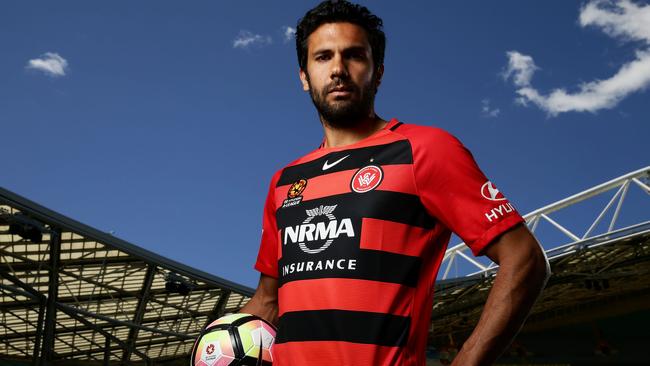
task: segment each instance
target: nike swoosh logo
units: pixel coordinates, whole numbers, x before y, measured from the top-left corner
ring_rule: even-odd
[[[327,160],[326,160],[322,168],[323,172],[325,170],[327,170],[341,162],[343,160],[350,156],[348,155],[347,155],[343,157],[330,164],[329,165]]]

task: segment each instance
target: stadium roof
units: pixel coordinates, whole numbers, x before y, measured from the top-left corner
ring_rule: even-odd
[[[552,275],[541,297],[535,304],[523,330],[531,331],[574,322],[650,308],[650,225],[647,195],[650,195],[650,167],[646,167],[594,187],[525,215],[529,229],[535,233],[542,221],[548,224],[569,242],[545,251],[551,265]],[[498,266],[494,262],[483,263],[464,254],[469,249],[462,243],[449,249],[446,253],[441,269],[443,278],[437,282],[432,319],[432,343],[447,344],[450,336],[461,338],[468,334],[478,321],[484,304],[495,277]],[[560,219],[550,217],[560,211],[614,191],[601,211],[594,211],[593,220],[584,234],[579,235]],[[637,187],[646,198],[636,199],[633,203],[642,205],[641,216],[634,224],[621,228],[616,227],[621,209],[632,187]],[[446,278],[456,261],[463,261],[471,267],[463,277]],[[602,227],[601,233],[596,230]]]
[[[252,296],[253,290],[171,260],[73,220],[8,191],[0,189],[0,356],[26,360],[51,360],[61,364],[61,360],[112,361],[141,364],[184,358],[189,355],[194,339],[206,324],[225,313],[237,311]]]

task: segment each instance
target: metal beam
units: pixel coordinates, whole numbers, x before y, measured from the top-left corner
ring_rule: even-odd
[[[45,296],[36,290],[32,287],[26,284],[16,277],[7,271],[0,267],[0,277],[4,277],[14,284],[22,289],[30,295],[25,294],[25,296],[31,297],[35,299],[45,299]]]
[[[38,317],[36,335],[33,353],[32,365],[37,366],[40,358],[40,351],[43,323],[45,312],[45,307],[46,303],[41,299],[39,302],[39,313]]]
[[[147,269],[140,294],[140,296],[133,320],[133,324],[141,325],[148,300],[151,287],[156,270],[156,266],[149,264]],[[130,328],[128,339],[128,343],[132,348],[137,338],[139,332],[139,328]],[[131,354],[129,347],[123,351],[123,355],[122,359],[129,361]]]
[[[104,295],[106,299],[125,298],[134,298],[138,296],[136,292],[128,291],[121,288],[106,284],[99,281],[76,274],[59,268],[57,272],[77,279],[115,292],[117,294],[108,294]],[[33,263],[34,266],[39,265],[49,270],[51,267],[23,256],[0,249],[0,254],[11,256],[26,262]],[[168,306],[176,309],[180,311],[184,311],[194,315],[196,312],[182,307],[178,305],[159,300],[152,296],[149,301],[157,303],[164,306]],[[213,289],[207,284],[194,287],[194,291],[206,290]],[[150,295],[154,295],[168,293],[166,289],[151,290]],[[103,295],[88,295],[88,301],[97,299]],[[72,301],[76,302],[83,297],[78,297]],[[0,265],[0,273],[4,270]]]
[[[50,233],[50,238],[49,281],[50,281],[46,303],[46,316],[44,325],[44,329],[41,361],[40,365],[43,366],[50,362],[53,358],[55,328],[56,316],[56,303],[58,295],[58,274],[60,247],[60,235],[58,230],[52,230]]]
[[[142,330],[150,332],[168,336],[177,337],[181,339],[189,339],[193,337],[181,333],[159,329],[151,327],[140,325],[135,324],[127,321],[123,321],[106,316],[98,314],[68,305],[59,303],[57,303],[56,306],[67,313],[71,312],[98,319],[117,325],[131,327],[136,327]],[[99,328],[93,323],[93,329]]]
[[[114,342],[118,343],[123,349],[129,346],[124,342],[110,333],[96,326],[92,323],[76,312],[75,312],[74,308],[67,306],[59,306],[59,309],[70,316],[76,319],[87,326],[90,327],[101,334],[105,337],[110,338]],[[145,354],[141,352],[136,349],[132,349],[132,352],[136,354],[145,360],[150,359]]]
[[[106,337],[105,337],[104,356],[103,361],[103,365],[105,366],[109,366],[110,362],[110,344],[111,346],[110,338]]]
[[[193,318],[183,314],[177,314],[173,315],[167,315],[153,319],[149,319],[146,323],[139,325],[150,329],[155,328],[155,321],[159,324],[165,322],[173,322],[182,319],[193,319]],[[71,333],[79,333],[94,329],[81,325],[81,326],[62,328],[57,329],[56,335],[63,335]],[[36,336],[36,331],[31,331],[18,334],[12,334],[0,336],[0,341],[5,340],[17,339],[18,338],[32,337]],[[108,328],[112,328],[118,326],[130,326],[127,324],[115,324],[109,322],[102,324],[96,324],[95,326],[103,329]],[[212,315],[212,311],[209,312],[205,312],[200,315],[201,318]],[[133,326],[137,326],[134,323]]]
[[[33,327],[33,328],[37,328],[38,326],[34,322],[27,319],[22,316],[10,311],[7,311],[7,313],[13,317],[15,319],[17,319],[23,322],[23,325],[27,325]],[[24,335],[24,333],[15,332],[16,334],[20,334],[24,336],[21,338],[25,338]]]
[[[108,293],[86,295],[73,297],[69,296],[59,298],[58,302],[65,304],[77,304],[77,301],[83,303],[91,302],[95,304],[100,303],[105,304],[107,300],[110,301],[114,301],[128,299],[132,299],[136,297],[131,292],[114,294]],[[163,306],[172,308],[185,313],[189,316],[201,316],[207,314],[207,312],[185,308],[177,304],[170,303],[154,297],[169,292],[163,288],[163,289],[150,290],[149,301]],[[38,300],[33,300],[17,301],[9,303],[0,303],[0,311],[4,309],[11,309],[33,307],[39,304]],[[198,291],[207,291],[212,289],[201,287]]]
[[[623,186],[623,190],[620,198],[616,208],[608,229],[608,232],[611,232],[615,225],[623,203],[629,187],[629,183],[627,183]]]
[[[24,308],[30,309],[33,307],[40,305],[40,304],[39,300],[35,299],[30,299],[32,300],[18,301],[0,303],[0,312],[5,311],[3,310],[22,309],[26,309]]]
[[[7,291],[11,293],[20,295],[26,297],[30,298],[33,300],[23,301],[19,301],[16,296],[9,294],[6,295],[9,296],[15,301],[12,302],[24,303],[34,305],[39,303],[37,299],[34,299],[34,295],[19,288],[9,285],[5,285],[0,282],[0,289]],[[0,306],[0,310],[4,310],[4,307]],[[21,306],[15,308],[25,308]]]
[[[210,323],[219,318],[223,314],[228,300],[232,292],[233,291],[224,290],[220,295],[220,297],[210,314],[208,314],[208,318],[201,330],[205,329]]]
[[[36,301],[39,305],[39,313],[33,354],[32,365],[35,366],[44,358],[39,356],[41,345],[41,338],[46,301],[45,296],[10,273],[0,267],[0,276],[5,278],[25,291],[20,293],[22,296],[33,298],[30,302]],[[19,292],[15,289],[12,289],[7,286],[2,287],[14,292]]]
[[[123,264],[139,262],[146,263],[141,259],[129,256],[125,256],[123,257],[95,258],[83,259],[73,259],[60,261],[61,267],[65,267],[100,266],[105,263],[108,264]],[[9,265],[16,271],[34,270],[33,264],[17,262],[18,263],[1,263],[0,268],[9,269]],[[43,268],[46,268],[46,265],[42,265]]]
[[[548,214],[599,194],[610,190],[611,189],[623,185],[628,180],[646,176],[650,170],[650,165],[641,169],[634,171],[591,188],[554,203],[538,209],[525,215],[525,217],[533,216],[542,213]]]
[[[0,322],[0,327],[4,328],[7,332],[11,332],[15,335],[16,335],[20,336],[17,338],[21,339],[26,338],[20,333],[8,325],[3,322]],[[22,348],[20,349],[13,347],[15,350],[19,352],[28,356],[28,353],[26,353],[26,350]],[[11,342],[6,341],[8,340],[1,339],[0,342],[1,342],[10,346],[12,345]]]
[[[22,355],[29,356],[28,354],[24,349],[16,347],[17,346],[13,345],[9,342],[4,341],[1,343],[3,343],[8,347],[14,350],[18,353]],[[0,326],[6,328],[8,328],[5,324],[1,323],[0,322]]]
[[[100,349],[93,349],[81,351],[72,351],[64,353],[57,354],[57,359],[65,359],[81,355],[92,354],[97,354],[101,353],[103,356],[104,346]],[[140,342],[135,345],[135,349],[150,346],[154,346],[170,342],[169,340],[165,339],[159,339],[146,342]],[[112,342],[109,351],[113,352],[118,351],[122,349],[120,346],[114,345]],[[191,340],[177,340],[171,342],[177,342],[180,344],[189,343]],[[120,362],[132,364],[138,364],[139,361],[131,361],[121,360]],[[169,346],[177,345],[175,343]]]

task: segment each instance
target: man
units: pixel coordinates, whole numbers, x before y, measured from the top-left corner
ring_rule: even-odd
[[[464,239],[475,255],[485,255],[501,265],[480,321],[454,361],[454,365],[484,365],[493,363],[516,334],[548,277],[548,263],[539,245],[523,224],[523,219],[499,191],[480,171],[470,154],[457,139],[440,129],[380,119],[374,112],[374,98],[382,78],[385,41],[381,20],[363,7],[343,1],[325,1],[307,13],[297,27],[296,42],[303,89],[309,93],[318,112],[325,136],[320,147],[279,170],[272,178],[264,210],[262,241],[255,267],[262,274],[254,297],[241,311],[258,315],[280,326],[274,349],[275,365],[350,365],[424,365],[427,335],[432,307],[433,285],[452,231]]]

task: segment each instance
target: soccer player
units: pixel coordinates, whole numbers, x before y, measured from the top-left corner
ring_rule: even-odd
[[[361,366],[424,365],[434,283],[452,231],[459,235],[476,255],[486,255],[500,266],[480,320],[454,361],[454,365],[487,365],[493,363],[516,335],[549,276],[548,262],[540,247],[511,203],[480,171],[469,151],[453,136],[438,128],[381,119],[374,111],[374,98],[382,80],[385,42],[381,19],[369,12],[367,8],[344,1],[325,1],[306,13],[297,26],[296,41],[302,88],[310,94],[325,133],[321,146],[278,171],[271,180],[263,214],[263,234],[255,268],[262,274],[255,294],[241,312],[252,313],[278,325],[274,366]]]

